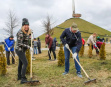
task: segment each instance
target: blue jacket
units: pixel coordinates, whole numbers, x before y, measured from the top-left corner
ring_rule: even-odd
[[[53,42],[55,47],[56,47],[56,43],[57,41],[55,37],[53,40]]]
[[[71,47],[77,47],[76,52],[78,53],[79,52],[82,45],[81,33],[78,31],[76,33],[72,33],[70,29],[71,28],[66,28],[63,32],[61,36],[60,37],[61,40],[64,45],[67,43],[71,49]]]
[[[8,46],[9,48],[10,46],[10,51],[14,51],[14,47],[15,41],[14,40],[10,40],[8,37],[7,39],[5,39],[6,44],[4,42],[5,50],[8,51],[9,51],[7,47]],[[7,46],[5,45],[7,44]]]

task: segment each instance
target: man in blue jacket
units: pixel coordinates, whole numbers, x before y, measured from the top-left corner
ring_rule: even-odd
[[[5,43],[4,44],[6,52],[7,64],[8,65],[10,65],[10,52],[13,54],[12,59],[12,64],[15,64],[15,61],[13,57],[14,55],[15,57],[14,52],[14,46],[15,42],[13,38],[15,38],[11,35],[9,38],[5,39]]]
[[[71,27],[69,28],[67,28],[65,29],[60,37],[61,40],[64,45],[64,49],[65,59],[65,72],[62,74],[64,75],[68,74],[69,70],[69,62],[70,52],[67,48],[69,47],[72,51],[73,53],[73,57],[75,57],[79,62],[79,59],[78,54],[82,45],[81,33],[80,33],[78,29],[77,24],[73,23]],[[73,60],[75,61],[75,67],[77,72],[76,72],[78,77],[82,77],[81,73],[81,69],[79,65],[76,61],[77,60]]]

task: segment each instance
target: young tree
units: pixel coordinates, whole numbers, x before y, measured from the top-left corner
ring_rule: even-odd
[[[7,70],[6,67],[7,66],[5,54],[4,56],[3,52],[3,48],[4,47],[0,46],[0,74],[2,75],[6,75]]]
[[[60,48],[58,55],[58,66],[64,66],[65,60],[64,52],[63,49],[63,45],[61,43]]]
[[[101,60],[105,60],[106,58],[106,53],[105,48],[105,44],[104,42],[101,46],[99,55]]]
[[[11,35],[13,35],[13,30],[18,26],[18,22],[19,23],[17,18],[14,12],[10,10],[8,14],[8,16],[6,24],[6,28],[2,29],[10,36]]]
[[[84,54],[84,45],[82,45],[82,46],[79,53],[79,54],[81,58]]]
[[[93,55],[92,54],[92,45],[90,44],[88,52],[88,56],[90,59]]]
[[[30,72],[30,63],[31,59],[30,50],[28,48],[26,51],[26,56],[28,63],[27,69],[26,72],[28,75]]]

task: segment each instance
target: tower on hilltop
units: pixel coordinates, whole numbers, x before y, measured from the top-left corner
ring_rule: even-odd
[[[82,14],[79,14],[75,13],[75,5],[74,0],[72,0],[72,10],[73,12],[72,17],[76,18],[77,16],[77,18],[82,16],[80,15]]]

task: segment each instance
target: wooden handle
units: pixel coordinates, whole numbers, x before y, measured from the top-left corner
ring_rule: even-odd
[[[31,50],[31,54],[30,65],[30,77],[32,80],[32,52]],[[31,49],[32,47],[32,31],[31,33]]]
[[[74,60],[75,59],[83,71],[87,77],[88,78],[89,78],[88,74],[86,72],[77,59],[73,57]],[[69,49],[71,48],[68,48],[70,52],[72,55],[73,56],[73,54],[71,50]]]

